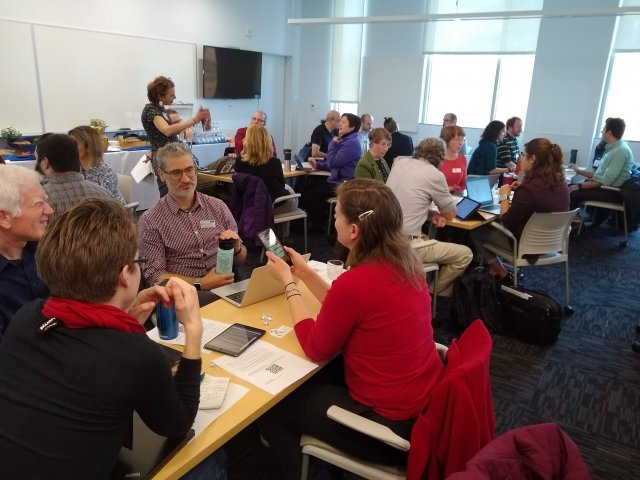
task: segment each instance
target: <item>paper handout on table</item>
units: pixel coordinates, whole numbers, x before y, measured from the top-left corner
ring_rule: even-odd
[[[230,373],[274,395],[301,378],[318,367],[318,365],[296,355],[274,346],[266,341],[259,340],[247,350],[238,357],[223,355],[212,362]]]
[[[194,423],[192,427],[195,432],[195,438],[215,420],[223,414],[244,396],[249,390],[247,387],[233,383],[229,383],[225,398],[221,408],[214,410],[198,410]]]
[[[145,153],[139,160],[131,172],[131,175],[136,182],[136,183],[140,183],[144,178],[153,172],[153,168],[151,160],[150,160]]]
[[[201,348],[212,339],[230,326],[229,324],[204,318],[202,319],[203,327]],[[177,337],[172,340],[166,340],[160,339],[157,327],[147,332],[148,337],[157,342],[161,341],[172,344],[185,346],[185,334],[182,325],[179,325],[179,332]]]

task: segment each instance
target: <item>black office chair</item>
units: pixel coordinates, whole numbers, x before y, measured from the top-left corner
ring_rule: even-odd
[[[231,146],[229,146],[225,148],[223,156],[227,156],[230,154],[236,153],[235,152],[235,147]]]

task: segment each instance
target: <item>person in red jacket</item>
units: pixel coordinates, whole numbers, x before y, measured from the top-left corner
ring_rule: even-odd
[[[274,449],[283,469],[283,478],[299,479],[301,468],[300,436],[304,431],[348,453],[368,460],[396,462],[406,460],[405,454],[328,419],[326,409],[334,404],[384,424],[408,440],[414,422],[441,376],[443,367],[436,351],[431,323],[431,300],[420,262],[411,249],[408,237],[402,234],[402,210],[391,189],[373,179],[355,179],[338,186],[335,220],[338,241],[350,250],[348,261],[350,268],[329,285],[293,249],[285,248],[292,260],[292,267],[268,251],[268,269],[282,283],[290,309],[296,336],[304,352],[311,360],[319,362],[330,360],[341,353],[345,371],[331,384],[311,382],[292,394],[264,419],[262,434]],[[323,305],[316,319],[311,318],[293,279],[293,275],[301,279]]]

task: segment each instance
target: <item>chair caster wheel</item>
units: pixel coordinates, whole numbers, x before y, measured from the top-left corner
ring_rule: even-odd
[[[573,315],[574,312],[574,308],[572,306],[568,305],[564,307],[564,312],[565,316],[569,316]]]
[[[635,341],[632,345],[632,350],[637,353],[640,353],[640,341]]]

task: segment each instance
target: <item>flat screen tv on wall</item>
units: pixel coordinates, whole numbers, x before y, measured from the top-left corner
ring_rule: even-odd
[[[261,93],[262,53],[244,50],[207,46],[203,46],[203,98],[232,99],[260,99]]]

